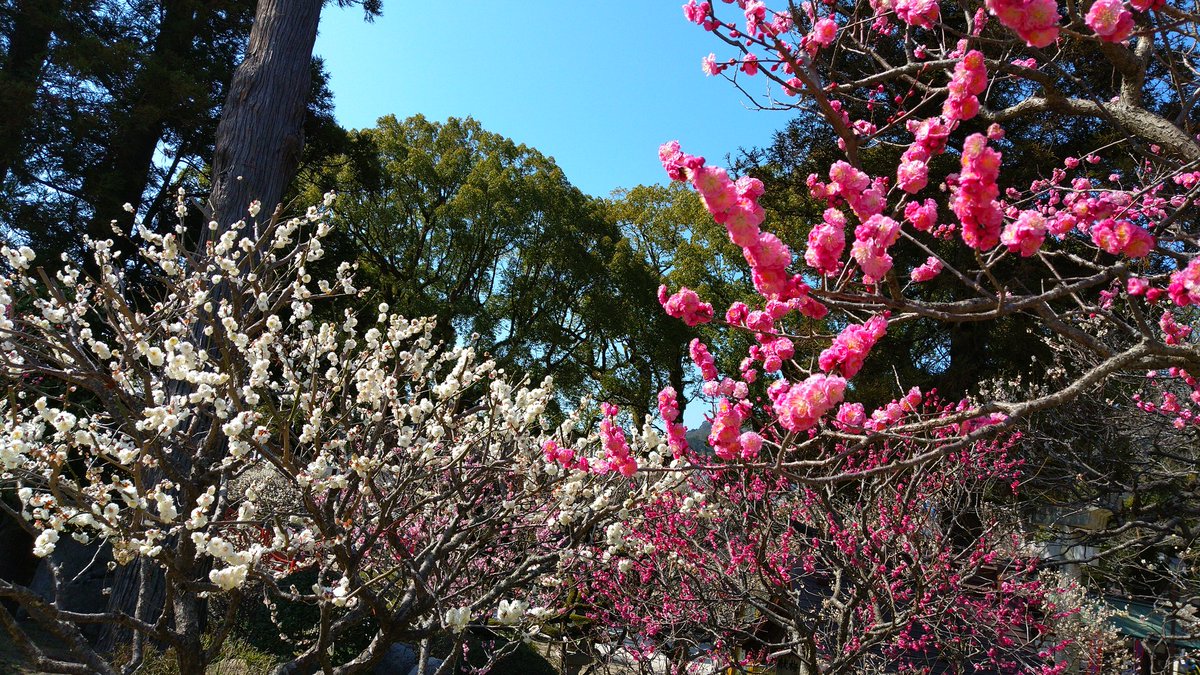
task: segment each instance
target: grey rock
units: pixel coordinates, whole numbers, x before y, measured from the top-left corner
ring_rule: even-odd
[[[400,643],[395,643],[389,648],[384,657],[373,669],[373,675],[405,675],[416,667],[418,655],[410,646]]]
[[[426,675],[433,675],[442,664],[443,660],[435,658],[429,658],[425,670]],[[411,669],[409,670],[408,675],[418,675],[418,665],[413,665]]]

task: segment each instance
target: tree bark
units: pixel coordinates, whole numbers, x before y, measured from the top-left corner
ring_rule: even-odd
[[[210,202],[213,218],[225,228],[243,217],[251,200],[260,199],[269,214],[298,166],[303,140],[303,123],[310,90],[311,62],[323,0],[259,0],[245,59],[234,75],[217,130]],[[139,578],[134,564],[122,569],[114,588],[110,608],[130,612],[130,600],[140,595],[155,599],[153,608],[139,608],[150,618],[162,611],[165,580],[160,572]],[[203,602],[181,584],[176,589],[172,608],[176,632],[195,633],[195,640],[183,643],[187,651],[196,653],[204,620]],[[208,349],[208,341],[202,332],[203,326],[197,324],[192,339],[198,350]],[[197,572],[191,562],[184,562],[182,572]],[[184,474],[196,470],[194,466],[178,467]],[[201,241],[214,234],[205,228]],[[196,462],[208,466],[212,458]],[[181,548],[186,551],[190,542],[181,542]],[[198,435],[203,436],[208,429],[200,429]]]
[[[310,65],[323,0],[259,0],[246,58],[235,73],[218,128],[209,202],[214,219],[222,229],[243,218],[251,201],[259,200],[268,214],[274,209],[298,166],[303,144],[303,124],[311,77]]]

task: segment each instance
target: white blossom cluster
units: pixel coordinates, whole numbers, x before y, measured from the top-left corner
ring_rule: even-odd
[[[114,241],[89,241],[100,279],[91,279],[69,265],[51,279],[36,269],[32,250],[0,248],[10,271],[0,282],[0,364],[8,390],[0,407],[0,483],[18,486],[25,516],[38,532],[35,554],[49,556],[62,536],[109,542],[118,565],[146,557],[168,568],[208,571],[193,581],[213,592],[233,592],[258,582],[292,597],[348,608],[364,602],[417,607],[410,619],[463,631],[473,616],[507,625],[536,624],[556,615],[544,606],[562,589],[554,578],[596,545],[618,554],[639,499],[673,487],[683,474],[658,470],[633,477],[564,468],[542,456],[552,385],[518,386],[468,342],[452,347],[434,341],[435,321],[394,315],[386,303],[364,313],[349,263],[339,265],[331,279],[316,278],[332,202],[331,197],[301,218],[261,223],[252,217],[222,231],[213,223],[203,252],[185,251],[182,228],[164,235],[141,229],[138,261],[124,261]],[[571,431],[588,423],[576,411],[552,436],[592,458],[601,454],[596,439]],[[662,468],[661,440],[650,424],[633,438],[647,467]],[[322,579],[309,590],[276,588],[277,581],[295,569],[316,567]],[[149,287],[131,293],[127,283],[139,264]],[[336,312],[329,308],[338,297],[351,299]],[[529,609],[537,594],[551,599]]]

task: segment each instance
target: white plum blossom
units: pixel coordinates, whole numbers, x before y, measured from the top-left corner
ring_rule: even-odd
[[[35,540],[33,551],[34,555],[40,557],[45,557],[51,554],[55,550],[56,544],[59,538],[59,533],[52,529],[48,529],[42,531]]]
[[[446,611],[444,619],[445,626],[454,633],[461,633],[466,630],[471,618],[471,612],[469,608],[463,607],[450,609]]]
[[[549,439],[598,464],[604,452],[596,438],[578,438],[579,414],[558,426],[545,419],[557,400],[553,383],[512,380],[487,356],[468,345],[438,344],[435,319],[402,317],[383,302],[332,316],[322,304],[342,293],[361,300],[350,262],[323,280],[308,264],[327,250],[318,241],[332,229],[331,194],[325,203],[298,219],[254,220],[263,205],[252,206],[249,223],[211,224],[210,246],[201,252],[184,250],[184,228],[163,235],[142,227],[136,232],[145,269],[163,270],[153,297],[135,297],[111,240],[88,240],[98,278],[69,267],[49,281],[28,271],[33,251],[0,247],[11,271],[0,279],[0,304],[17,309],[0,316],[0,370],[11,394],[0,399],[0,487],[17,490],[26,517],[38,532],[34,553],[48,557],[62,536],[110,546],[115,570],[141,559],[166,570],[172,593],[201,597],[244,589],[251,580],[268,598],[345,607],[396,607],[393,625],[415,628],[440,624],[459,634],[472,622],[472,609],[496,606],[496,628],[521,635],[520,623],[546,621],[559,614],[573,563],[591,559],[596,545],[629,547],[628,508],[621,499],[649,499],[680,482],[680,476],[658,472],[628,476],[566,468],[546,458],[543,448]],[[281,581],[299,569],[315,570],[323,581],[310,589],[287,588]],[[406,616],[403,593],[411,586],[435,601]],[[37,379],[56,385],[33,388],[23,384]]]
[[[525,613],[528,608],[528,603],[521,600],[501,600],[498,607],[496,616],[498,621],[504,625],[513,625],[519,623],[524,617]]]
[[[249,571],[247,565],[236,565],[224,568],[211,570],[209,574],[210,580],[224,591],[229,591],[240,587],[245,581]]]

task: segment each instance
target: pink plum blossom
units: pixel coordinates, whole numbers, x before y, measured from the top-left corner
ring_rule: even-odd
[[[1120,0],[1096,0],[1092,5],[1085,18],[1086,25],[1104,40],[1111,42],[1122,42],[1130,36],[1134,28],[1133,16]]]
[[[913,269],[910,276],[914,282],[927,282],[937,277],[943,269],[943,263],[936,257],[930,256],[923,264]]]
[[[714,315],[712,304],[701,302],[696,293],[684,287],[671,296],[667,296],[667,287],[664,285],[659,287],[658,296],[659,301],[669,316],[682,319],[688,326],[693,326],[711,321]]]

